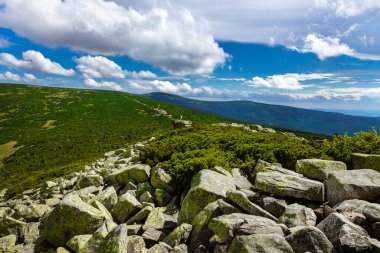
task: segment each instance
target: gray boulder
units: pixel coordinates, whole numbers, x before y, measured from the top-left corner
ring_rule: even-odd
[[[134,164],[136,165],[126,166],[110,174],[107,178],[108,182],[112,184],[118,183],[121,184],[126,185],[130,182],[141,183],[148,181],[150,178],[150,173],[151,169],[149,165],[141,164]]]
[[[239,213],[232,213],[234,214],[224,215],[212,219],[209,224],[209,228],[219,237],[222,242],[227,242],[231,241],[234,237],[239,235],[262,234],[278,234],[282,236],[284,235],[282,228],[277,223],[270,219],[258,216],[251,215]]]
[[[91,186],[99,186],[103,185],[103,177],[102,177],[99,175],[86,175],[79,178],[75,187],[75,189],[82,189]]]
[[[340,252],[346,253],[367,252],[371,252],[372,246],[371,242],[369,237],[361,235],[354,233],[348,233],[344,235],[339,239],[340,249],[339,247]]]
[[[364,200],[353,199],[351,200],[347,200],[333,207],[334,210],[341,213],[344,212],[351,212],[363,214],[368,221],[372,223],[375,222],[380,222],[380,204],[372,203],[368,202]]]
[[[180,223],[187,223],[191,224],[196,215],[208,204],[215,201],[220,198],[225,198],[228,190],[235,190],[236,188],[233,179],[216,172],[209,170],[202,170],[193,177],[191,184],[191,188],[184,199],[181,208],[179,217]]]
[[[75,236],[68,241],[66,245],[72,250],[77,253],[81,251],[82,249],[87,243],[91,238],[93,236],[90,234],[86,234],[88,235],[79,235]]]
[[[159,230],[154,229],[152,228],[148,228],[147,231],[146,229],[142,235],[142,237],[145,241],[147,243],[151,245],[153,245],[164,239],[166,235],[165,233]]]
[[[332,206],[337,204],[345,200],[352,199],[357,199],[366,200],[372,202],[380,202],[380,173],[373,170],[363,169],[362,170],[340,171],[331,172],[328,177],[325,183],[326,183],[327,200]]]
[[[118,197],[115,188],[111,186],[100,192],[95,198],[95,200],[97,200],[104,205],[107,209],[111,211],[114,207],[116,204],[118,200]]]
[[[262,200],[262,205],[264,209],[276,217],[280,217],[285,210],[285,209],[287,205],[286,201],[281,199],[277,199],[272,197],[264,197]]]
[[[370,169],[380,172],[380,155],[362,154],[358,153],[354,153],[350,155],[353,163],[353,167],[355,170],[360,169]]]
[[[1,237],[0,240],[0,252],[14,252],[14,248],[16,243],[17,238],[16,235],[8,235],[4,237]]]
[[[249,180],[248,179],[246,175],[238,168],[235,168],[231,170],[231,172],[235,185],[237,189],[248,189],[248,190],[253,188],[253,186]]]
[[[334,253],[336,252],[333,245],[323,233],[318,228],[309,226],[302,226],[296,227],[292,230],[291,229],[291,234],[285,237],[286,240],[290,245],[295,253],[303,253],[307,252],[314,253]]]
[[[135,215],[126,222],[127,225],[135,224],[144,221],[146,219],[153,209],[153,207],[149,206],[147,206],[142,209]]]
[[[146,232],[147,229],[152,228],[158,230],[163,230],[172,229],[176,227],[177,226],[178,218],[178,208],[174,206],[168,206],[166,207],[161,207],[155,208],[151,211],[146,220],[144,226],[143,224],[143,228]]]
[[[335,171],[347,170],[347,167],[345,163],[338,161],[333,161],[317,159],[304,159],[302,160],[298,160],[296,164],[296,172],[300,173],[309,178],[312,179],[323,181],[327,179],[330,172]]]
[[[296,204],[296,203],[287,206],[284,212],[280,217],[278,221],[280,223],[284,224],[289,228],[299,226],[315,226],[316,224],[317,218],[313,210],[302,205]]]
[[[8,216],[3,217],[5,218],[0,218],[0,237],[6,236],[12,234],[16,235],[17,236],[17,240],[20,240],[22,237],[22,233],[23,229],[27,226],[27,223],[24,222],[13,218]]]
[[[46,240],[51,244],[55,246],[63,246],[74,236],[82,234],[90,234],[96,231],[102,224],[106,218],[101,211],[90,205],[82,201],[78,195],[70,194],[65,196],[58,206],[52,211],[45,222],[44,233],[46,236]]]
[[[127,233],[127,225],[123,224],[121,224],[115,228],[106,236],[97,252],[100,253],[127,253],[127,238],[128,240]]]
[[[128,192],[121,196],[120,196],[119,200],[115,206],[113,210],[113,214],[116,219],[120,222],[124,222],[125,221],[137,213],[141,208],[141,203],[136,199],[137,198]]]
[[[349,242],[351,237],[349,237],[342,239],[345,235],[351,234],[355,234],[358,236],[369,237],[368,233],[361,227],[353,223],[347,219],[344,215],[337,213],[332,213],[325,219],[317,225],[317,228],[321,230],[326,236],[336,249],[340,250]]]
[[[167,173],[161,168],[160,167],[156,167],[151,170],[151,179],[150,181],[152,186],[157,189],[163,189],[169,192],[169,193],[173,193],[174,191],[171,185],[172,180],[171,176]]]
[[[261,160],[260,159],[257,163],[252,175],[254,177],[257,173],[262,172],[278,172],[286,175],[290,175],[299,177],[303,177],[303,175],[295,172],[284,168],[283,169],[281,164],[275,163],[272,164]]]
[[[273,216],[273,215],[263,209],[259,206],[251,202],[243,192],[236,190],[229,190],[227,193],[227,198],[241,208],[241,209],[250,214],[264,217],[277,221],[277,218]]]
[[[324,187],[323,183],[316,181],[296,176],[290,175],[285,174],[277,172],[261,172],[256,175],[255,185],[254,185],[256,189],[281,196],[287,196],[296,198],[300,198],[313,201],[324,201]]]
[[[275,234],[252,234],[254,235],[238,236],[232,241],[228,253],[258,253],[256,252],[265,253],[294,253],[291,247],[283,237],[279,235]]]
[[[168,236],[164,238],[163,242],[171,246],[172,247],[174,247],[184,243],[185,244],[186,244],[189,238],[190,234],[192,230],[192,225],[184,223],[183,223],[172,231]]]

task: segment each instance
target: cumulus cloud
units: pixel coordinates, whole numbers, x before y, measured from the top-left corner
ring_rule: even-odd
[[[15,74],[9,71],[5,72],[4,74],[0,74],[0,79],[3,80],[17,81],[21,81],[21,77],[17,74]]]
[[[93,79],[85,79],[84,84],[85,82],[85,85],[90,87],[102,89],[109,89],[117,91],[122,91],[123,89],[121,86],[114,82],[102,81],[99,82]]]
[[[319,8],[323,8],[328,9],[334,12],[336,16],[341,17],[352,17],[361,15],[368,11],[372,11],[375,10],[380,9],[380,2],[377,0],[314,0],[315,5]]]
[[[335,57],[339,56],[344,55],[364,60],[380,60],[380,56],[371,54],[359,53],[357,52],[346,44],[341,42],[340,38],[338,37],[325,36],[315,33],[311,33],[305,37],[303,46],[301,48],[293,47],[291,49],[304,53],[313,53],[317,55],[320,60],[324,60],[331,57]]]
[[[141,72],[123,70],[122,67],[113,61],[105,57],[101,56],[84,56],[79,58],[75,58],[74,61],[78,64],[76,68],[86,78],[124,78],[127,76],[135,78],[156,78],[157,76],[153,73],[149,71],[139,71]]]
[[[97,0],[10,0],[0,0],[3,6],[0,12],[0,22],[2,26],[13,30],[20,35],[37,42],[50,46],[65,46],[92,54],[115,55],[126,55],[134,59],[143,61],[158,67],[172,74],[180,75],[197,74],[209,74],[219,65],[224,63],[227,56],[218,45],[208,30],[204,20],[195,19],[187,9],[178,9],[171,11],[160,8],[153,8],[142,11],[129,7],[121,6],[113,1]]]
[[[53,62],[49,59],[45,57],[42,53],[33,50],[29,50],[22,53],[22,59],[17,59],[14,55],[7,53],[0,53],[0,64],[5,65],[12,68],[22,69],[26,69],[39,71],[45,73],[60,75],[67,76],[72,76],[76,73],[71,69],[66,69],[62,67],[59,63]]]
[[[312,80],[325,79],[333,76],[330,74],[326,74],[322,73],[322,74],[317,73],[305,74],[291,73],[287,73],[289,74],[268,76],[265,78],[259,77],[257,76],[245,82],[245,84],[252,86],[258,87],[273,88],[279,89],[298,90],[305,89],[301,82],[303,81]]]
[[[37,79],[33,74],[25,73],[24,76],[24,80],[28,82],[32,82],[36,80]]]

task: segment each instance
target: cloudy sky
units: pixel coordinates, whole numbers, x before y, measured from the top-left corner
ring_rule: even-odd
[[[166,0],[0,0],[0,82],[27,83],[63,87],[106,89],[136,93],[159,91],[182,95],[187,97],[211,100],[245,100],[335,111],[345,111],[352,114],[380,116],[380,0],[207,0]]]

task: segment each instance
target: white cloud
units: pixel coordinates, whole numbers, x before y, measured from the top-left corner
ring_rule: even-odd
[[[302,48],[292,47],[291,49],[299,52],[306,53],[313,53],[317,55],[320,60],[324,60],[331,57],[335,57],[339,56],[344,55],[364,60],[380,60],[380,56],[371,54],[359,53],[357,52],[346,44],[341,42],[340,37],[336,37],[324,36],[316,33],[308,34],[304,40],[304,44]]]
[[[76,73],[71,69],[64,69],[59,63],[53,62],[49,59],[44,57],[45,56],[41,53],[33,50],[29,50],[22,53],[22,59],[18,59],[11,54],[7,53],[0,53],[0,64],[5,65],[12,68],[23,69],[27,69],[39,71],[45,73],[60,75],[67,76],[72,76]]]
[[[155,74],[149,71],[138,71],[140,72],[123,70],[121,66],[105,57],[101,56],[91,56],[87,55],[89,56],[84,56],[80,58],[75,58],[74,61],[78,64],[76,68],[86,78],[106,78],[104,77],[113,78],[124,78],[127,76],[138,79],[143,78],[149,79],[158,77]]]
[[[245,82],[245,84],[252,86],[258,87],[273,88],[279,89],[298,90],[304,89],[305,86],[300,83],[303,81],[324,79],[332,77],[332,74],[323,74],[315,73],[307,74],[287,73],[289,74],[267,76],[266,78],[258,77],[257,76]]]
[[[28,82],[32,82],[36,80],[37,79],[33,74],[25,73],[24,74],[24,80]]]
[[[101,81],[99,82],[93,79],[85,79],[85,85],[88,85],[86,86],[102,89],[109,89],[117,91],[122,91],[123,89],[121,86],[114,82]]]
[[[112,1],[98,0],[67,0],[63,1],[57,0],[0,0],[3,5],[0,15],[0,22],[3,26],[11,29],[22,36],[49,46],[66,46],[74,49],[93,54],[114,55],[127,55],[133,59],[140,60],[161,68],[169,73],[178,75],[197,74],[210,74],[219,64],[223,64],[227,56],[218,45],[208,30],[205,21],[194,18],[190,12],[184,9],[174,9],[152,8],[141,11],[130,6],[124,7]]]
[[[17,74],[15,74],[9,71],[5,72],[4,74],[0,74],[0,79],[3,80],[17,81],[21,81],[21,77]]]
[[[372,11],[378,9],[380,9],[380,2],[377,0],[314,0],[316,7],[328,9],[334,12],[336,16],[341,17],[352,17],[362,15],[366,12],[368,11]]]

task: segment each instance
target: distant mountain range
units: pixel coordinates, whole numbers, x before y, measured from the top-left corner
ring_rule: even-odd
[[[205,101],[190,99],[175,95],[164,93],[149,93],[142,96],[185,107],[194,110],[208,113],[214,115],[241,121],[262,124],[275,127],[310,132],[326,134],[333,134],[335,133],[342,134],[346,132],[350,134],[361,131],[367,131],[374,127],[380,131],[380,117],[367,117],[346,115],[341,113],[327,112],[297,108],[293,107],[267,104],[248,101]]]

